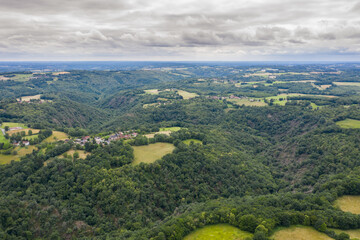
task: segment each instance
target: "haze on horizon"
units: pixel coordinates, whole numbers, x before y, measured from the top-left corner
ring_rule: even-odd
[[[155,0],[151,1],[141,0],[102,1],[88,0],[51,0],[18,0],[14,1],[0,0],[0,60],[35,60],[39,61],[54,60],[113,60],[180,61],[213,60],[230,61],[308,60],[345,61],[360,61],[360,2],[353,0],[283,0],[268,1],[262,0],[249,1],[239,0],[200,0],[196,1],[182,0],[175,1]]]

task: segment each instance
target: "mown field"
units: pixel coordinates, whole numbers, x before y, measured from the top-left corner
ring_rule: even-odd
[[[346,195],[348,196],[343,196],[336,200],[334,204],[337,207],[346,212],[350,212],[354,214],[360,214],[360,196],[350,196]]]
[[[336,122],[337,125],[343,128],[360,128],[360,121],[358,120],[350,119],[346,119],[341,121]]]
[[[152,163],[159,159],[165,155],[172,152],[175,148],[173,144],[168,143],[164,143],[158,142],[158,143],[141,146],[133,146],[134,152],[134,160],[133,164],[135,165],[141,163],[141,162],[148,163]]]
[[[246,238],[250,238],[254,235],[253,234],[241,230],[237,228],[227,224],[216,224],[218,225],[214,225],[206,226],[202,228],[196,230],[185,237],[184,240],[245,240]]]
[[[39,100],[41,96],[39,93],[39,95],[29,96],[24,96],[20,98],[16,99],[19,101],[21,100],[22,101]]]
[[[332,82],[335,84],[339,86],[360,86],[360,82]]]
[[[272,235],[270,239],[275,240],[334,240],[325,234],[317,231],[313,228],[312,227],[300,226],[292,226],[288,228],[280,228]]]
[[[21,123],[8,122],[4,122],[1,124],[1,128],[5,128],[7,126],[11,128],[12,127],[23,127],[21,128],[26,129],[28,128],[25,124]]]

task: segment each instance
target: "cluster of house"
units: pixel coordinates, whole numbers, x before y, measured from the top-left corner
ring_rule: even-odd
[[[135,132],[131,132],[129,131],[127,132],[118,132],[112,135],[110,135],[107,139],[99,137],[94,137],[94,141],[98,144],[110,144],[111,141],[114,141],[122,139],[130,139],[135,137],[139,135]],[[91,139],[91,137],[90,136],[86,136],[84,137],[75,139],[74,142],[76,144],[80,144],[78,145],[84,146],[86,142],[90,141]],[[70,140],[70,139],[66,139],[65,142],[71,141]]]
[[[123,133],[125,132],[119,132],[112,135],[108,138],[109,141],[113,141],[123,139],[130,139],[135,137],[139,135],[135,132],[126,131],[128,132]]]
[[[225,96],[227,97],[217,96],[208,96],[209,99],[223,100],[228,99],[240,99],[242,98],[237,96],[231,95],[229,97]]]
[[[30,144],[30,142],[28,141],[20,141],[18,142],[14,141],[13,144],[15,146],[29,146]]]

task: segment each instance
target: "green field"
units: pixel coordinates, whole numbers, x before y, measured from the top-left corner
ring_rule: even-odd
[[[341,197],[335,201],[334,205],[339,208],[343,211],[346,212],[350,212],[354,214],[360,214],[360,196],[351,196],[347,195]]]
[[[23,139],[32,140],[38,138],[38,135],[36,134],[29,136],[28,135],[24,137],[23,138]]]
[[[267,103],[264,102],[263,99],[255,99],[252,101],[251,101],[248,99],[228,99],[228,101],[240,106],[244,105],[247,106],[267,106]]]
[[[194,93],[186,92],[188,91],[178,90],[177,92],[181,97],[182,95],[183,99],[190,99],[198,96],[198,94]]]
[[[241,230],[237,228],[227,224],[216,224],[218,225],[214,225],[206,226],[202,228],[196,230],[185,237],[184,240],[242,240],[248,238],[252,238],[253,234]]]
[[[134,160],[133,164],[136,165],[142,162],[147,163],[152,163],[159,159],[165,155],[172,152],[175,148],[173,144],[168,143],[164,143],[158,142],[158,143],[141,146],[133,146],[134,152]]]
[[[313,228],[312,227],[300,226],[292,226],[288,228],[280,228],[272,235],[270,239],[277,240],[334,240],[325,234],[317,231]]]
[[[160,131],[168,131],[175,132],[180,130],[182,128],[180,127],[167,127],[165,128],[160,128],[159,132]]]
[[[195,143],[198,144],[202,144],[202,141],[195,139],[189,139],[185,140],[182,142],[188,145],[190,145],[190,144],[192,141],[195,145]]]
[[[336,124],[342,128],[360,128],[360,121],[358,120],[350,119],[346,119],[341,121],[336,122]]]
[[[0,143],[3,143],[8,142],[8,141],[3,134],[1,130],[0,133]]]
[[[32,74],[16,74],[16,76],[11,78],[11,80],[12,80],[20,82],[25,82],[29,80],[29,78],[33,76]]]

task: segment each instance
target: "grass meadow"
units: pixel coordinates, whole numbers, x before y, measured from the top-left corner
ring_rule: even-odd
[[[341,121],[336,122],[336,124],[342,128],[360,128],[360,121],[358,120],[350,119],[346,119]]]
[[[247,238],[252,238],[253,234],[241,230],[237,228],[227,224],[218,224],[216,225],[210,225],[196,230],[185,237],[184,240],[238,240],[243,240]]]
[[[133,164],[136,165],[142,162],[147,163],[152,163],[159,159],[165,155],[172,152],[175,148],[173,144],[167,143],[158,142],[158,143],[141,146],[133,146],[134,152],[134,160]]]

